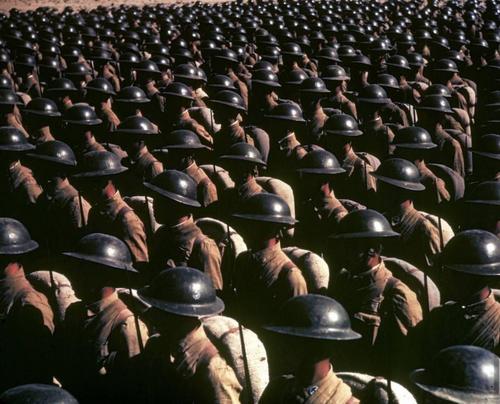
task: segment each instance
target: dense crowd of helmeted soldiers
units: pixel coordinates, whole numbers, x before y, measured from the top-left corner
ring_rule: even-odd
[[[390,1],[281,0],[272,2],[100,7],[82,11],[45,9],[0,14],[0,403],[229,403],[500,403],[500,81],[500,3],[494,0]]]

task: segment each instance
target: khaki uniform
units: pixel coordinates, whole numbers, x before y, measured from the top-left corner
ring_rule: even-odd
[[[321,135],[323,130],[324,125],[328,117],[324,112],[323,108],[319,107],[315,109],[314,113],[310,116],[306,117],[306,120],[308,120],[308,135],[311,140],[317,141]]]
[[[127,178],[122,181],[122,189],[125,195],[129,196],[132,195],[141,195],[144,191],[143,183],[152,179],[157,175],[164,171],[163,164],[159,161],[151,154],[146,145],[138,154],[132,158],[129,156],[122,161],[122,164],[130,169],[124,174]]]
[[[197,185],[198,201],[205,207],[216,201],[218,199],[216,186],[214,184],[207,175],[201,168],[197,166],[196,162],[194,162],[189,166],[182,171],[187,174],[195,181]]]
[[[198,269],[210,277],[214,286],[218,290],[223,290],[223,282],[221,270],[221,257],[220,252],[214,240],[203,234],[199,227],[195,224],[192,217],[187,220],[175,226],[161,226],[153,236],[151,251],[151,257],[152,267],[157,271],[178,266],[187,266]]]
[[[342,162],[342,168],[346,170],[346,178],[345,183],[340,186],[339,193],[342,197],[351,199],[356,201],[365,202],[367,197],[370,192],[376,191],[376,179],[368,173],[375,171],[375,170],[370,164],[360,157],[359,157],[351,148]]]
[[[297,139],[295,133],[292,132],[283,138],[278,140],[277,144],[271,144],[271,148],[268,160],[268,172],[272,175],[286,181],[290,176],[290,166],[295,166],[297,162],[305,156],[308,152],[305,148],[301,147],[300,143]]]
[[[52,383],[53,371],[52,366],[53,362],[52,353],[52,334],[54,330],[54,315],[46,297],[34,289],[25,277],[23,269],[18,273],[0,279],[0,358],[0,391],[20,384],[33,383]]]
[[[210,403],[239,403],[242,390],[234,371],[221,355],[206,335],[204,329],[200,326],[183,339],[172,344],[166,337],[160,336],[151,339],[147,345],[144,360],[146,370],[142,376],[144,386],[141,395],[147,392],[147,402],[155,403],[164,402],[191,403],[199,404]],[[139,401],[144,400],[143,396]]]
[[[29,136],[22,123],[20,113],[16,114],[15,112],[13,113],[8,113],[4,115],[4,116],[0,118],[0,126],[12,126],[21,131],[24,135],[24,136],[28,138]]]
[[[492,292],[488,298],[465,306],[455,302],[450,302],[436,308],[414,329],[410,333],[408,342],[414,351],[416,361],[420,363],[423,359],[432,357],[440,350],[453,345],[472,345],[484,348],[500,356],[500,303],[495,300]]]
[[[264,115],[270,114],[273,109],[278,105],[278,96],[273,92],[269,93],[271,94],[266,94],[264,98],[256,99],[255,97],[251,98],[249,103],[248,116],[248,122],[260,127],[264,120]]]
[[[229,71],[228,73],[228,77],[232,80],[234,85],[238,91],[244,102],[244,105],[248,107],[249,103],[249,93],[247,84],[236,75],[233,71]],[[244,68],[244,66],[239,65]]]
[[[53,193],[49,194],[45,192],[40,195],[37,202],[37,208],[43,227],[39,229],[41,237],[47,237],[51,242],[51,250],[62,251],[68,248],[78,240],[82,228],[87,224],[88,216],[91,207],[89,203],[78,195],[78,191],[65,179]]]
[[[96,113],[103,122],[100,127],[103,134],[108,134],[116,129],[120,123],[120,119],[118,117],[112,109],[110,103],[103,103],[96,108]]]
[[[120,389],[121,365],[128,359],[140,354],[140,345],[134,315],[119,298],[117,293],[113,292],[110,296],[86,306],[83,302],[76,302],[69,306],[59,335],[60,357],[60,373],[57,378],[82,402],[92,402],[103,400],[102,395],[114,396],[114,391]],[[142,343],[146,343],[148,336],[148,332],[146,327],[140,320],[138,321]]]
[[[88,153],[97,151],[98,152],[107,151],[105,147],[96,140],[94,136],[84,143],[85,144],[76,145],[73,149],[77,158],[77,159],[81,159],[84,155]]]
[[[390,128],[383,124],[382,119],[378,117],[378,119],[362,124],[362,129],[364,134],[362,140],[366,146],[362,150],[374,155],[381,160],[386,159],[391,154],[394,147],[391,144],[395,136]]]
[[[420,174],[422,183],[426,188],[421,198],[420,197],[418,206],[435,208],[437,203],[445,201],[450,201],[451,197],[450,194],[446,188],[445,182],[434,174],[426,165],[424,161],[421,161],[416,164]]]
[[[388,218],[394,230],[401,235],[398,241],[394,243],[394,249],[393,253],[389,254],[408,261],[422,270],[429,268],[433,262],[437,253],[441,252],[439,229],[412,206],[397,217]]]
[[[148,262],[148,250],[144,225],[133,209],[124,202],[119,191],[113,197],[98,205],[93,206],[89,213],[88,228],[90,232],[99,232],[112,235],[119,238],[126,243],[130,250],[135,263],[139,263]]]
[[[255,177],[251,177],[248,181],[241,185],[226,189],[219,200],[220,202],[220,208],[218,213],[224,215],[224,217],[230,216],[233,213],[240,207],[241,207],[243,202],[250,198],[252,196],[260,193],[265,192],[261,186],[256,181]]]
[[[55,139],[51,132],[50,128],[49,126],[45,126],[43,127],[30,132],[30,139],[33,144],[37,146],[43,143],[50,141],[54,141]]]
[[[254,142],[252,138],[246,134],[244,128],[240,127],[240,122],[237,120],[228,126],[224,126],[219,130],[215,136],[214,141],[214,149],[218,155],[222,155],[226,154],[231,146],[237,143],[246,143],[254,145]]]
[[[288,375],[272,380],[266,388],[259,402],[262,404],[276,404],[280,403],[287,404],[358,404],[360,401],[353,396],[350,387],[339,378],[335,374],[331,368],[326,377],[318,381],[315,385],[307,386],[302,386],[294,376]]]
[[[347,114],[357,119],[357,112],[356,105],[343,94],[339,93],[322,101],[322,106],[336,109],[341,111],[342,113]]]
[[[234,284],[238,295],[237,300],[238,309],[242,311],[242,317],[251,324],[260,324],[271,318],[277,308],[288,299],[295,296],[307,294],[307,287],[306,282],[300,270],[286,255],[281,249],[281,245],[279,243],[271,247],[257,251],[248,250],[238,256],[234,266],[235,272]]]
[[[465,176],[465,166],[463,153],[459,142],[446,132],[440,124],[438,124],[435,129],[434,133],[431,133],[433,140],[438,146],[437,153],[437,161],[450,167],[462,176]]]

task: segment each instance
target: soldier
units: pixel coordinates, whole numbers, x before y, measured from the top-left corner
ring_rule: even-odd
[[[66,78],[57,78],[48,83],[45,88],[43,94],[46,97],[51,99],[55,102],[57,106],[59,111],[64,112],[71,107],[75,103],[77,98],[79,94],[79,90],[75,86],[72,81]]]
[[[3,391],[8,388],[27,383],[42,383],[51,384],[53,375],[53,369],[52,334],[54,330],[53,313],[46,297],[34,289],[25,277],[24,266],[31,263],[27,255],[38,248],[38,243],[33,240],[24,225],[16,220],[9,218],[0,218],[0,257],[1,261],[0,282],[0,317],[2,321],[0,329],[0,354],[2,358],[0,365],[0,390]]]
[[[437,353],[428,364],[425,369],[414,370],[411,374],[411,380],[418,389],[419,397],[423,402],[431,404],[448,403],[494,403],[500,401],[500,392],[498,386],[498,377],[500,365],[500,358],[484,349],[472,346],[459,345],[444,349]]]
[[[194,222],[193,212],[202,205],[197,201],[196,184],[193,179],[183,172],[172,170],[167,170],[143,185],[153,193],[155,218],[161,225],[155,234],[151,242],[151,271],[153,275],[166,268],[189,265],[200,269],[210,278],[215,289],[219,291],[223,290],[223,283],[221,271],[221,256],[216,244],[213,240],[206,236]]]
[[[348,313],[338,302],[328,297],[313,294],[291,298],[281,307],[273,321],[265,325],[264,329],[271,333],[283,343],[282,356],[292,357],[290,361],[293,367],[293,374],[288,374],[272,380],[266,388],[260,400],[262,404],[273,403],[311,403],[355,404],[360,402],[352,394],[350,387],[346,384],[334,373],[330,359],[335,349],[341,349],[342,344],[362,337],[352,330]]]
[[[325,124],[323,136],[320,143],[329,151],[333,153],[342,163],[342,167],[346,172],[344,184],[340,180],[336,185],[342,197],[347,198],[364,203],[366,203],[372,198],[372,194],[376,189],[376,181],[368,174],[376,169],[369,162],[377,160],[366,153],[356,153],[355,149],[362,139],[363,132],[358,129],[358,124],[350,115],[342,114],[331,115]]]
[[[460,223],[462,228],[467,229],[479,229],[486,230],[500,237],[500,181],[485,181],[474,186],[471,191],[464,199],[464,203]]]
[[[21,131],[23,135],[27,137],[29,136],[21,121],[21,116],[18,109],[17,105],[18,101],[16,95],[12,90],[6,89],[0,89],[0,126],[12,126]]]
[[[301,272],[281,249],[282,230],[291,228],[296,224],[296,220],[291,216],[290,209],[286,202],[277,195],[265,193],[259,193],[249,198],[232,216],[241,221],[239,227],[249,249],[238,256],[234,265],[235,271],[233,283],[236,291],[235,309],[248,324],[261,325],[274,314],[276,308],[290,297],[307,294],[307,285]]]
[[[143,112],[147,106],[147,104],[151,102],[147,97],[145,92],[141,88],[133,86],[123,87],[113,98],[113,109],[116,113],[119,119],[122,120],[130,116],[144,116]]]
[[[174,72],[174,80],[185,84],[191,88],[194,99],[194,107],[206,107],[205,101],[208,96],[203,90],[202,87],[206,82],[206,76],[203,70],[194,66],[190,64],[183,64],[176,66]]]
[[[410,333],[408,342],[412,348],[410,355],[414,361],[420,363],[426,358],[434,356],[439,350],[454,345],[473,345],[487,349],[498,355],[500,351],[500,304],[495,299],[491,287],[495,285],[500,274],[500,240],[494,235],[484,230],[467,230],[456,235],[446,246],[441,254],[439,264],[442,268],[440,274],[440,288],[445,304],[434,309],[419,326]]]
[[[433,141],[438,145],[439,157],[438,161],[453,169],[458,173],[463,176],[465,175],[465,165],[463,152],[460,143],[445,131],[443,126],[445,115],[453,113],[448,102],[443,96],[431,95],[424,98],[417,108],[419,112],[419,117],[418,124],[430,133]]]
[[[390,128],[384,124],[381,115],[381,111],[383,107],[391,102],[387,95],[386,91],[380,86],[375,84],[371,84],[363,88],[360,92],[358,98],[359,114],[362,125],[363,137],[364,145],[363,150],[374,155],[378,158],[382,160],[388,157],[392,152],[391,143],[394,138],[394,134]]]
[[[154,157],[149,151],[146,143],[151,144],[155,140],[149,140],[158,137],[158,131],[156,125],[152,124],[147,118],[140,116],[133,115],[126,118],[119,124],[117,128],[112,134],[121,144],[127,154],[126,158],[122,160],[122,164],[128,168],[127,177],[121,184],[125,195],[141,195],[143,189],[142,185],[144,181],[148,181],[163,171],[163,164]]]
[[[249,79],[249,74],[245,67],[240,62],[238,59],[238,55],[232,50],[224,47],[211,58],[212,67],[214,73],[227,75],[231,80],[241,96],[243,98],[245,107],[249,105],[248,85],[244,82]]]
[[[357,119],[357,109],[355,104],[345,95],[350,77],[345,71],[343,67],[338,65],[326,66],[322,71],[321,79],[324,81],[327,87],[331,92],[331,96],[324,99],[321,102],[322,107],[327,108],[333,108],[340,111],[345,114],[351,115],[355,119]]]
[[[307,123],[306,143],[316,143],[321,135],[325,122],[328,117],[325,113],[321,105],[321,100],[327,97],[330,93],[322,79],[318,78],[307,78],[301,83],[300,92],[300,99],[304,117]]]
[[[135,264],[139,267],[143,264],[148,262],[148,251],[144,224],[129,205],[124,201],[116,184],[117,177],[128,169],[122,166],[119,159],[115,154],[105,151],[87,153],[80,162],[77,173],[73,175],[77,187],[93,206],[89,213],[87,232],[101,232],[113,235],[124,241],[130,250]]]
[[[399,129],[393,142],[395,146],[395,156],[408,160],[414,163],[420,174],[420,181],[425,187],[425,192],[419,193],[423,196],[419,200],[419,206],[435,209],[437,204],[443,202],[450,201],[451,197],[443,180],[435,175],[426,165],[426,160],[432,160],[432,154],[438,146],[432,142],[430,134],[423,128],[414,126]]]
[[[57,386],[41,384],[27,384],[23,385],[17,386],[7,390],[0,395],[0,402],[7,404],[18,404],[24,402],[30,402],[34,404],[78,404],[77,400],[67,391]]]
[[[134,70],[136,74],[137,85],[143,89],[147,97],[152,101],[145,108],[145,112],[148,118],[157,122],[159,122],[164,111],[164,100],[160,93],[160,91],[156,86],[156,80],[161,78],[161,73],[154,61],[150,60],[144,60],[134,65]]]
[[[169,133],[174,130],[179,129],[184,129],[192,131],[197,134],[201,142],[207,145],[212,145],[214,141],[212,137],[203,126],[191,117],[188,109],[192,106],[193,99],[192,92],[189,87],[182,83],[174,82],[162,89],[161,95],[165,97],[165,113],[161,121],[160,128],[163,133]]]
[[[98,78],[89,82],[85,88],[86,92],[85,100],[95,109],[98,118],[102,120],[101,129],[101,134],[106,135],[110,132],[115,130],[120,123],[120,120],[113,110],[112,111],[111,97],[116,95],[110,82],[104,78]]]
[[[394,247],[395,255],[408,261],[422,270],[430,269],[436,256],[441,250],[444,237],[438,223],[433,223],[415,208],[414,202],[418,193],[425,190],[425,186],[420,181],[420,174],[418,168],[406,159],[393,158],[383,162],[375,172],[371,173],[377,180],[377,195],[381,208],[393,227],[401,235],[398,243]]]
[[[380,362],[388,354],[387,350],[399,347],[410,329],[418,324],[422,319],[422,309],[416,295],[407,285],[397,278],[386,268],[382,255],[382,249],[391,238],[395,238],[400,235],[393,231],[387,219],[381,214],[373,210],[358,210],[350,213],[342,219],[332,237],[335,243],[332,247],[336,265],[336,274],[330,280],[330,295],[339,301],[346,309],[353,320],[353,328],[363,336],[362,340],[353,347],[354,352],[361,350],[366,353],[362,358],[357,355],[357,369],[370,370],[378,374],[381,370],[389,372],[391,364],[386,361]],[[389,370],[383,367],[389,365]]]
[[[55,139],[52,133],[51,127],[61,115],[54,101],[46,98],[36,98],[29,102],[23,111],[26,129],[29,134],[31,142],[36,145],[49,141],[54,141]]]
[[[368,85],[368,76],[370,71],[376,69],[372,65],[370,58],[362,54],[356,54],[351,57],[346,65],[348,65],[350,72],[351,79],[349,83],[349,90],[358,95],[362,89]]]
[[[241,126],[239,117],[247,111],[242,98],[233,91],[223,90],[215,94],[208,102],[213,109],[215,121],[221,125],[221,129],[216,134],[214,138],[214,147],[215,151],[218,155],[227,154],[230,147],[236,143],[244,142],[253,145],[254,143],[252,138],[246,134],[245,129]]]
[[[0,204],[2,214],[17,218],[26,222],[30,222],[36,201],[42,192],[41,188],[32,175],[32,171],[23,165],[19,158],[26,152],[34,149],[35,147],[29,143],[23,133],[13,127],[0,127],[0,148],[1,186]]]
[[[98,142],[94,135],[94,131],[102,124],[102,120],[98,118],[94,110],[88,104],[78,103],[66,110],[63,116],[63,122],[66,126],[62,137],[75,153],[77,159],[81,159],[86,154],[92,152],[101,152],[106,150],[103,145]]]
[[[324,235],[329,233],[348,212],[334,194],[336,176],[345,172],[334,155],[324,150],[312,150],[299,163],[299,167],[296,171],[298,175],[297,185],[303,193],[298,206],[298,214],[299,222],[296,227],[295,239],[300,246],[322,254],[325,246],[323,245]]]
[[[77,164],[75,155],[69,146],[62,142],[54,140],[39,144],[35,150],[27,155],[33,162],[34,173],[44,188],[44,192],[38,197],[36,206],[38,214],[37,228],[40,239],[47,238],[49,244],[44,247],[48,249],[47,253],[54,253],[70,247],[77,241],[82,230],[86,226],[90,207],[89,203],[79,195],[78,191],[71,185],[68,178],[73,172]]]
[[[303,59],[305,55],[299,45],[295,43],[291,42],[287,42],[280,47],[281,51],[281,55],[283,62],[282,66],[280,68],[280,75],[279,73],[280,80],[283,76],[283,75],[295,70],[296,71],[303,71],[299,66],[299,64]]]
[[[487,134],[480,137],[472,151],[474,164],[473,177],[476,180],[491,180],[500,181],[500,135],[494,134]]]
[[[252,124],[260,127],[263,122],[263,116],[271,114],[273,110],[278,104],[278,96],[276,92],[281,86],[279,82],[278,76],[271,71],[267,70],[255,70],[252,75],[252,92],[249,100],[248,109],[248,121]]]
[[[143,358],[144,368],[138,367],[141,371],[140,378],[143,387],[139,389],[139,401],[144,400],[145,391],[148,402],[160,402],[165,401],[199,403],[239,403],[242,388],[233,370],[207,336],[201,322],[202,318],[219,314],[224,310],[224,302],[216,296],[216,292],[209,277],[198,270],[188,267],[176,267],[161,272],[150,284],[139,291],[139,296],[152,307],[144,314],[159,333],[149,340]]]
[[[197,164],[196,159],[202,152],[210,149],[201,143],[199,138],[193,131],[181,129],[170,132],[162,145],[162,149],[157,151],[158,155],[163,157],[165,166],[170,169],[180,170],[190,176],[195,181],[197,188],[197,198],[203,207],[206,207],[217,201],[218,197],[217,192],[217,188],[204,171]]]
[[[282,92],[282,98],[286,99],[287,101],[291,101],[298,104],[300,103],[300,88],[301,84],[305,79],[309,77],[306,73],[301,70],[292,70],[287,72],[281,76]]]
[[[138,320],[118,295],[116,287],[130,287],[138,271],[133,267],[131,254],[125,243],[115,237],[106,234],[94,233],[82,238],[72,250],[63,254],[71,259],[71,264],[67,271],[72,280],[77,294],[82,300],[71,304],[66,311],[65,319],[57,335],[58,349],[58,378],[78,399],[81,403],[89,403],[99,401],[117,400],[120,396],[124,366],[128,359],[139,354],[148,336],[147,327]]]
[[[35,70],[36,70],[37,60],[34,55],[28,54],[18,54],[14,61],[14,81],[17,91],[27,94],[33,98],[41,97],[41,92],[39,80]]]

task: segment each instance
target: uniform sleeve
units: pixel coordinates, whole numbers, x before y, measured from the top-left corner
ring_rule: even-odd
[[[404,284],[400,283],[394,289],[392,293],[392,302],[396,321],[403,335],[407,335],[409,329],[414,327],[423,319],[422,309],[415,293]]]
[[[123,340],[124,344],[124,348],[127,353],[129,358],[133,357],[141,353],[138,333],[134,316],[130,316],[123,322],[120,328],[120,334]],[[148,331],[146,325],[140,320],[138,320],[139,324],[140,334],[142,341],[143,346],[145,346],[148,339]]]
[[[221,261],[222,261],[220,252],[214,240],[207,237],[205,237],[197,242],[196,245],[201,268],[206,275],[209,276],[216,290],[223,290],[223,282],[221,270]]]
[[[80,198],[77,196],[75,196],[69,205],[69,217],[73,226],[77,229],[79,229],[83,227],[87,224],[88,220],[88,216],[91,206],[82,196],[81,201],[82,203],[80,208]]]
[[[308,293],[307,286],[306,282],[301,272],[297,267],[293,267],[287,271],[286,276],[286,281],[288,296],[288,298],[301,295],[304,295]]]
[[[202,203],[204,207],[206,207],[215,202],[218,200],[217,190],[213,182],[209,180],[205,180],[202,184],[202,187],[200,187],[200,194],[201,203]]]
[[[242,388],[236,376],[234,371],[220,355],[215,355],[210,361],[208,368],[208,388],[210,389],[209,396],[211,398],[210,402],[217,403],[240,403],[240,396],[242,392]]]
[[[158,175],[164,171],[164,168],[162,163],[158,161],[156,161],[152,163],[150,167],[150,178],[148,179],[151,179]]]
[[[346,112],[354,118],[357,119],[357,110],[356,106],[352,101],[348,100],[347,99],[346,106]]]
[[[202,142],[202,143],[206,144],[213,145],[213,139],[212,137],[202,125],[192,118],[188,118],[183,120],[183,126],[190,130],[194,131],[200,138]]]
[[[461,147],[459,143],[454,139],[449,138],[445,145],[446,153],[444,149],[445,155],[449,155],[451,159],[452,164],[451,168],[457,172],[463,177],[465,174],[465,168],[464,159]]]
[[[149,261],[148,250],[144,225],[137,215],[132,211],[125,214],[124,219],[123,240],[128,246],[136,263],[147,262]]]
[[[430,262],[432,262],[435,255],[441,251],[441,245],[440,240],[439,229],[427,220],[422,222],[420,231],[421,233],[421,244],[423,247],[423,252]],[[423,264],[428,264],[427,262]]]

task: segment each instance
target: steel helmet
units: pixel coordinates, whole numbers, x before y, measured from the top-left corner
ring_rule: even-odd
[[[382,238],[386,238],[399,237],[399,234],[393,231],[391,226],[386,218],[380,213],[374,210],[368,209],[364,210],[353,211],[349,213],[341,219],[336,229],[335,233],[330,236],[330,238],[337,239],[359,239]]]
[[[25,254],[35,250],[39,247],[38,243],[32,239],[26,227],[20,221],[10,218],[4,218],[0,218],[0,255],[16,255]]]
[[[180,204],[194,208],[202,207],[201,206],[197,199],[197,186],[194,180],[188,175],[183,172],[175,170],[166,170],[162,173],[161,173],[148,182],[144,182],[144,186],[155,194]]]
[[[235,218],[259,222],[282,225],[288,227],[292,227],[298,222],[291,215],[290,207],[288,205],[282,198],[277,195],[269,193],[259,193],[252,196],[244,202],[237,212],[232,215]]]

